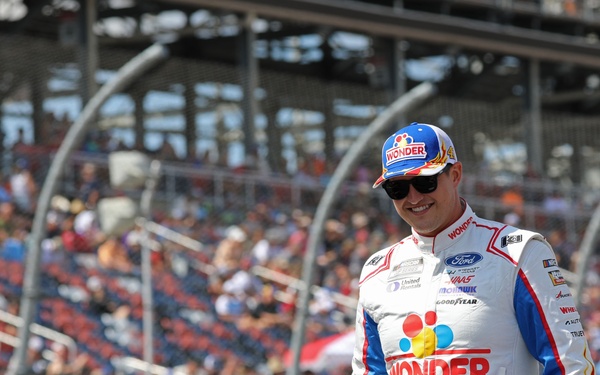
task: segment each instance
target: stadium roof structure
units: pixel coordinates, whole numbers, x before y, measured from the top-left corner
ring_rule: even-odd
[[[279,29],[270,29],[257,34],[257,39],[270,43],[309,34],[329,36],[337,30],[369,35],[378,39],[373,46],[385,51],[389,41],[400,40],[412,43],[405,51],[405,59],[417,59],[443,55],[457,56],[462,51],[483,59],[495,54],[495,62],[475,76],[460,76],[461,85],[454,85],[453,95],[496,100],[495,95],[502,95],[514,85],[502,72],[510,68],[500,56],[512,56],[525,59],[538,59],[541,63],[541,80],[551,76],[552,88],[546,94],[543,102],[553,106],[585,113],[600,113],[600,94],[592,92],[599,86],[597,71],[600,67],[600,9],[566,8],[560,5],[570,2],[539,2],[523,0],[352,0],[144,0],[53,1],[49,0],[22,0],[27,12],[19,21],[0,15],[0,32],[21,34],[56,39],[75,38],[74,24],[85,18],[91,4],[98,4],[94,12],[98,24],[95,28],[100,46],[108,45],[140,50],[169,31],[177,32],[178,38],[171,44],[172,52],[186,57],[231,62],[240,61],[239,41],[235,33],[220,33],[215,30],[244,21],[246,15],[281,21]],[[308,62],[261,59],[260,67],[335,80],[369,83],[369,76],[352,64],[360,64],[359,58],[336,61],[330,55],[332,48],[322,44],[322,59]],[[177,30],[166,30],[156,23],[154,31],[142,32],[139,25],[151,23],[148,19],[169,11],[180,11],[189,15],[207,8],[216,18],[199,21],[198,26],[183,25]],[[108,32],[107,25],[117,19],[138,25],[132,32]],[[6,9],[9,3],[18,12],[19,1],[0,1]],[[198,39],[198,27],[207,29],[205,34]],[[477,81],[477,85],[469,85],[468,77]],[[232,21],[228,15],[238,15],[237,21]]]

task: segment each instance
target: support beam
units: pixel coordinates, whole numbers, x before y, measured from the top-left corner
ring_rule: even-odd
[[[529,62],[527,73],[527,102],[524,114],[524,120],[525,138],[527,146],[527,152],[528,158],[534,170],[541,175],[545,175],[544,171],[542,139],[541,101],[540,74],[540,62],[534,59]]]
[[[258,112],[256,96],[256,90],[258,86],[258,79],[259,75],[258,62],[254,52],[254,46],[256,38],[252,26],[257,16],[253,12],[249,12],[245,16],[243,32],[240,35],[240,46],[239,50],[240,54],[242,82],[243,90],[244,94],[242,102],[243,114],[243,125],[244,139],[243,141],[246,158],[250,157],[256,145],[255,136],[255,124],[256,116]]]
[[[215,8],[238,12],[254,12],[259,16],[297,22],[327,25],[366,34],[446,45],[460,45],[466,48],[518,56],[529,59],[538,59],[542,61],[566,62],[600,69],[600,43],[590,43],[585,38],[506,25],[492,24],[482,21],[403,9],[394,11],[388,7],[351,1],[331,0],[324,2],[317,0],[221,0],[217,3],[213,0],[170,0],[167,2],[174,5]]]

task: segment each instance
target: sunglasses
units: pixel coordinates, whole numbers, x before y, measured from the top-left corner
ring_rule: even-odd
[[[388,196],[393,200],[400,200],[406,198],[409,192],[410,186],[411,185],[421,194],[433,193],[437,189],[438,183],[438,177],[450,169],[452,165],[451,164],[447,164],[442,171],[435,175],[429,176],[418,176],[408,180],[386,180],[382,185]]]

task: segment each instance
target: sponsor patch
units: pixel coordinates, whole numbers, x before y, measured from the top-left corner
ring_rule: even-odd
[[[439,290],[439,294],[466,294],[473,295],[477,293],[477,286],[456,286],[452,287],[441,287]]]
[[[462,274],[473,274],[481,267],[470,267],[470,268],[450,269],[446,269],[444,272],[449,275],[454,275],[459,273]]]
[[[469,267],[481,261],[484,257],[480,254],[475,252],[467,252],[465,253],[461,253],[445,259],[444,262],[447,266],[459,268]]]
[[[424,265],[423,258],[413,258],[401,262],[393,267],[389,274],[388,281],[391,281],[403,278],[414,276],[422,273]]]
[[[571,293],[563,293],[563,291],[562,290],[557,293],[556,298],[557,300],[569,297],[573,296],[572,295]]]
[[[548,274],[554,286],[557,286],[566,284],[566,281],[559,270],[556,270],[548,272]]]
[[[421,277],[417,278],[402,279],[394,281],[388,283],[386,290],[389,294],[400,290],[405,290],[419,288],[421,287]]]
[[[469,275],[467,276],[451,276],[449,280],[444,283],[448,284],[466,284],[470,283],[475,276],[476,275]]]
[[[513,244],[522,242],[522,235],[506,235],[508,236],[503,236],[501,239],[501,247],[505,247],[509,245],[509,244]]]
[[[437,300],[436,303],[438,305],[474,305],[478,304],[478,299],[474,298],[457,298],[455,299],[445,299]]]
[[[577,309],[573,306],[560,306],[559,308],[562,314],[566,315],[569,314],[573,313],[577,313]]]
[[[556,259],[545,259],[547,260],[543,260],[543,264],[544,268],[555,267],[559,266]]]
[[[572,331],[569,333],[573,336],[571,337],[584,337],[585,335],[583,330],[579,330],[581,331]]]
[[[384,257],[385,256],[380,255],[372,258],[366,265],[367,266],[374,266],[378,264]]]

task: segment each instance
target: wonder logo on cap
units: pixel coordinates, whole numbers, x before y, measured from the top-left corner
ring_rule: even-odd
[[[427,157],[427,153],[425,147],[425,143],[421,142],[414,142],[413,138],[408,133],[405,133],[395,136],[393,147],[386,151],[386,167],[396,162],[407,159],[423,159]]]

